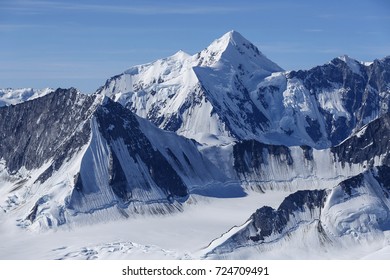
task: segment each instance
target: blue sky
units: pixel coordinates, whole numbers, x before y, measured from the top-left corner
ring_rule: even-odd
[[[253,43],[269,58],[287,70],[307,69],[316,65],[323,64],[335,57],[345,54],[362,61],[368,61],[390,55],[390,0],[345,0],[309,1],[297,0],[291,1],[281,0],[265,1],[261,0],[219,1],[206,0],[188,1],[184,0],[164,1],[138,1],[112,0],[108,1],[58,0],[0,0],[0,88],[9,87],[75,87],[84,92],[93,92],[110,77],[120,73],[134,65],[150,62],[173,54],[180,49],[193,54],[208,46],[212,41],[230,30],[236,30]]]

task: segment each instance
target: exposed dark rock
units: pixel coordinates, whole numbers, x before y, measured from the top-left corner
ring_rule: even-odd
[[[385,165],[377,167],[377,173],[376,178],[381,184],[383,188],[390,192],[390,167]]]
[[[309,161],[312,161],[313,159],[313,148],[309,146],[304,145],[300,147],[302,148],[300,149],[302,149],[304,154],[304,158]]]
[[[81,95],[74,89],[67,90],[63,89],[57,89],[56,91],[40,98],[13,106],[4,107],[0,108],[0,157],[6,161],[8,172],[13,173],[24,167],[29,170],[39,168],[47,161],[52,160],[52,165],[40,176],[38,180],[43,182],[69,158],[83,147],[88,142],[90,135],[90,127],[85,121],[91,113],[91,107],[95,98],[94,96]]]
[[[390,60],[388,57],[381,60],[376,60],[370,66],[366,66],[355,61],[357,69],[353,70],[342,59],[336,58],[331,61],[331,63],[315,67],[309,70],[303,71],[292,71],[287,75],[289,79],[296,78],[302,80],[305,87],[317,100],[322,91],[333,91],[336,96],[338,90],[342,90],[341,100],[342,104],[349,116],[349,120],[343,116],[336,116],[332,114],[320,107],[318,109],[323,116],[327,134],[333,146],[340,143],[350,135],[354,129],[359,128],[366,124],[367,122],[376,118],[387,112],[390,104],[389,91],[388,85],[390,84]],[[307,131],[315,142],[319,139],[318,134]],[[386,93],[382,98],[379,93]]]
[[[297,211],[304,211],[306,207],[309,211],[314,209],[323,207],[327,194],[325,190],[315,190],[311,191],[299,191],[286,197],[277,210],[267,206],[259,209],[251,216],[253,223],[253,227],[258,230],[258,234],[248,237],[254,241],[261,241],[273,234],[281,234],[284,230],[291,216]]]
[[[321,139],[322,135],[320,125],[318,121],[319,120],[311,119],[310,117],[306,116],[306,121],[308,125],[305,129],[308,134],[314,141],[314,142],[318,142]]]
[[[349,138],[339,145],[331,148],[332,153],[337,157],[335,158],[343,163],[362,163],[367,162],[368,165],[372,167],[374,163],[374,158],[377,156],[385,155],[382,163],[390,166],[390,112],[381,117],[371,122],[359,132],[353,136]]]
[[[266,164],[268,160],[268,154],[277,158],[283,163],[289,165],[293,165],[293,160],[289,148],[285,146],[279,145],[270,145],[261,143],[255,140],[243,140],[245,141],[238,142],[233,146],[234,166],[235,170],[240,174],[252,172],[255,169],[259,169],[262,164]]]
[[[357,188],[362,185],[362,184],[364,180],[364,175],[362,174],[360,174],[358,175],[345,180],[338,185],[341,187],[341,188],[348,196],[349,197],[353,195],[353,189]]]
[[[167,195],[171,195],[183,197],[187,195],[187,188],[180,177],[160,152],[154,149],[147,137],[143,134],[139,127],[139,124],[135,116],[129,111],[119,104],[108,99],[105,104],[97,109],[96,115],[99,125],[100,132],[107,141],[110,146],[114,140],[122,139],[127,148],[130,155],[136,163],[140,159],[146,165],[150,175],[158,187],[166,191]],[[125,178],[117,174],[121,179],[121,185],[120,190],[116,187],[116,194],[123,198],[126,192],[130,191],[129,187],[125,188]],[[111,152],[114,156],[116,152],[111,148]],[[117,162],[118,167],[121,165]]]

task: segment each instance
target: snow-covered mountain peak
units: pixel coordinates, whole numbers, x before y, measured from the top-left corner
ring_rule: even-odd
[[[342,60],[347,63],[352,61],[356,61],[356,60],[345,54],[338,57],[341,61]]]
[[[352,58],[347,55],[342,55],[331,61],[333,62],[330,62],[337,65],[339,60],[345,63],[352,72],[356,74],[361,75],[361,66],[363,66],[363,64],[358,61],[357,60]],[[334,62],[337,61],[336,63]]]
[[[256,46],[246,39],[237,31],[230,31],[221,37],[213,41],[207,48],[200,52],[196,57],[199,59],[198,66],[221,67],[221,63],[226,64],[227,63],[235,67],[240,67],[240,65],[249,64],[253,65],[251,70],[257,70],[260,68],[265,71],[268,76],[270,73],[283,71],[283,69],[263,55]]]
[[[191,58],[191,55],[187,53],[182,50],[179,50],[179,51],[175,53],[175,54],[170,57],[172,58],[176,58],[176,59],[184,61],[185,60],[189,58],[190,56]]]
[[[226,33],[218,39],[214,40],[208,48],[208,49],[212,49],[218,52],[223,52],[229,45],[230,44],[237,47],[238,46],[245,44],[251,44],[248,40],[243,37],[239,32],[233,30]]]

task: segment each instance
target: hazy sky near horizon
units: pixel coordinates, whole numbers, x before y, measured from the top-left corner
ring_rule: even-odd
[[[135,65],[151,62],[157,59],[169,56],[180,50],[193,54],[205,48],[214,40],[231,30],[236,30],[253,43],[269,58],[287,70],[307,69],[325,63],[338,56],[346,54],[360,61],[370,61],[390,55],[390,0],[344,0],[312,1],[300,0],[291,1],[283,0],[266,1],[260,0],[239,0],[191,1],[181,0],[165,1],[149,0],[137,1],[113,0],[109,1],[97,0],[0,0],[0,88],[9,87],[17,88],[24,87],[75,87],[84,92],[93,92],[109,78]]]

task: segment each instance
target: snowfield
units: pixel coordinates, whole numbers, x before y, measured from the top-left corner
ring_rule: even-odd
[[[162,216],[141,216],[113,221],[107,221],[96,224],[89,224],[87,216],[83,226],[73,226],[69,225],[46,231],[36,231],[18,227],[12,219],[4,219],[4,213],[0,214],[0,235],[2,239],[0,247],[0,259],[112,259],[116,260],[123,259],[200,259],[205,258],[218,259],[222,258],[237,259],[388,259],[390,255],[390,230],[375,234],[367,240],[356,242],[347,237],[327,245],[321,244],[318,239],[316,223],[312,223],[299,228],[292,234],[260,248],[253,246],[236,249],[233,254],[225,255],[206,255],[214,248],[247,224],[246,220],[259,206],[268,205],[276,208],[289,193],[280,191],[266,193],[250,192],[247,197],[228,199],[208,198],[197,196],[192,197],[184,207],[184,211]]]
[[[195,195],[189,199],[184,206],[183,212],[178,212],[167,215],[139,215],[127,219],[123,218],[115,221],[109,221],[111,217],[106,217],[105,222],[90,224],[88,215],[83,218],[83,225],[66,225],[50,230],[31,230],[18,227],[13,219],[9,217],[5,219],[5,214],[1,213],[0,235],[2,239],[0,247],[0,259],[184,259],[201,258],[203,250],[215,239],[232,227],[241,225],[261,205],[266,204],[276,207],[288,193],[284,192],[273,192],[267,193],[251,192],[248,196],[228,199],[224,198],[208,198]]]

